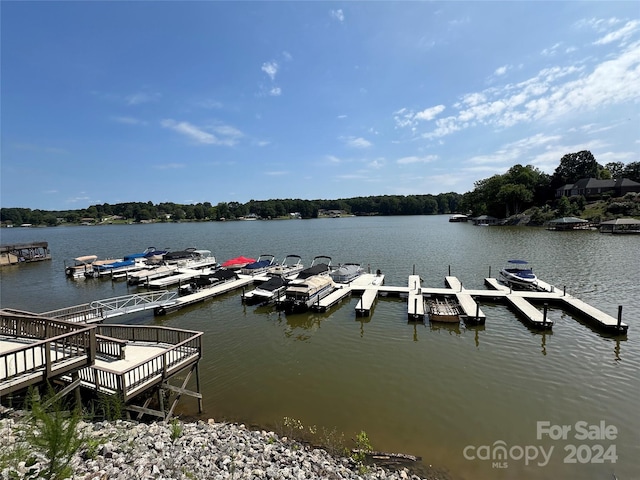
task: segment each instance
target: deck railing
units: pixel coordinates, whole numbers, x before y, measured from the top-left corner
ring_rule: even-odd
[[[66,372],[70,369],[91,365],[95,357],[95,327],[84,325],[76,325],[40,317],[16,314],[0,311],[0,334],[11,340],[24,340],[25,344],[0,354],[0,395],[10,392]],[[24,382],[17,378],[23,376]]]
[[[199,360],[201,356],[201,342],[202,332],[176,329],[165,327],[143,326],[101,325],[98,328],[99,335],[134,342],[160,345],[164,347],[164,351],[123,371],[117,371],[109,368],[96,365],[90,368],[83,369],[80,373],[80,378],[85,382],[92,385],[96,391],[106,393],[121,393],[125,402],[142,391],[138,388],[145,384],[149,386],[154,385],[166,379],[177,371]]]
[[[43,316],[76,323],[86,323],[102,319],[102,312],[98,309],[94,308],[88,303],[64,308],[47,312],[40,314]]]

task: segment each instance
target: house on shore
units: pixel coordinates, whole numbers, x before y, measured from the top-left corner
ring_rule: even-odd
[[[586,198],[593,197],[597,197],[606,194],[616,197],[621,197],[628,193],[640,193],[640,183],[631,180],[627,178],[613,179],[609,179],[605,180],[592,178],[583,178],[572,184],[567,184],[561,187],[556,190],[556,198],[560,198],[564,196],[569,197],[582,195]]]

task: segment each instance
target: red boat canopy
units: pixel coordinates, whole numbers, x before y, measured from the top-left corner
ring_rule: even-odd
[[[256,261],[255,259],[242,256],[238,256],[240,257],[233,258],[226,261],[222,264],[222,267],[243,267],[248,264]]]

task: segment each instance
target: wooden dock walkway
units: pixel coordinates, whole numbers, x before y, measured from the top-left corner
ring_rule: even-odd
[[[615,318],[605,313],[577,298],[565,294],[564,296],[560,297],[565,305],[572,311],[585,318],[588,322],[609,332],[626,334],[628,329],[628,325]]]
[[[369,288],[365,289],[355,308],[356,316],[369,316],[371,312],[373,305],[377,299],[378,293],[378,288]]]
[[[183,282],[187,282],[191,280],[205,272],[201,270],[187,269],[178,269],[175,274],[166,276],[153,280],[148,281],[145,285],[151,289],[163,289],[173,285],[180,284]]]
[[[511,306],[515,308],[523,319],[532,326],[539,329],[551,329],[553,325],[553,321],[547,318],[545,314],[541,312],[526,299],[524,297],[515,295],[508,295],[505,297]]]
[[[425,316],[425,311],[424,298],[421,289],[421,280],[419,275],[410,275],[408,279],[408,320],[413,321],[424,322]]]
[[[347,296],[351,294],[351,288],[346,285],[341,285],[336,288],[333,292],[319,300],[319,301],[311,306],[311,309],[317,311],[322,312],[326,311],[333,306],[337,304],[341,301]]]
[[[177,310],[193,304],[198,303],[223,294],[233,290],[241,288],[253,283],[255,277],[244,275],[239,275],[238,279],[226,282],[199,290],[194,293],[177,298],[174,302],[165,304],[154,309],[154,314],[160,316]]]
[[[478,304],[471,295],[463,291],[461,292],[456,292],[455,295],[462,312],[463,320],[469,323],[484,325],[486,321],[486,315],[483,313]]]

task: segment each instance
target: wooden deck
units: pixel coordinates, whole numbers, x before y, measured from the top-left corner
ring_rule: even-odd
[[[132,401],[144,392],[157,387],[182,394],[190,395],[201,399],[200,392],[191,392],[185,388],[192,371],[196,368],[202,353],[201,332],[153,326],[109,325],[81,325],[39,316],[0,310],[0,397],[54,380],[66,382],[72,387],[79,385],[105,394],[121,396],[127,407],[140,413],[150,413],[165,418],[165,411],[154,411],[144,407],[134,405]],[[168,383],[177,373],[191,369],[181,388]]]
[[[92,364],[95,357],[95,328],[87,325],[76,325],[32,315],[25,315],[0,311],[0,397],[27,387],[48,381]]]
[[[79,373],[82,385],[102,393],[110,394],[119,393],[126,402],[139,395],[143,392],[198,362],[202,353],[201,342],[202,332],[198,332],[164,327],[116,325],[99,325],[97,331],[102,352],[97,355],[94,365],[83,369]]]

